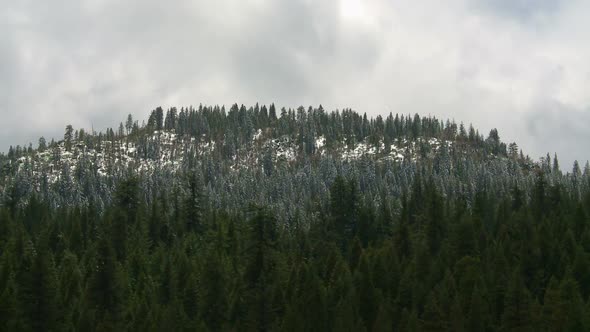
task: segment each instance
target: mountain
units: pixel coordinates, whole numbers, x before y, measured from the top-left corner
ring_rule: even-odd
[[[356,177],[361,189],[375,196],[381,193],[398,198],[405,192],[419,169],[438,178],[440,189],[450,196],[467,194],[472,200],[479,187],[487,185],[505,192],[516,181],[526,193],[532,185],[534,167],[552,168],[550,157],[538,163],[522,156],[513,142],[509,152],[494,129],[486,139],[472,128],[467,129],[462,125],[429,117],[394,115],[369,119],[350,110],[339,112],[325,112],[321,107],[314,109],[281,110],[281,116],[277,117],[274,105],[248,108],[234,105],[228,112],[218,107],[187,108],[163,110],[159,108],[152,112],[145,126],[128,118],[126,129],[122,122],[117,133],[110,128],[104,133],[87,133],[82,129],[65,135],[70,138],[33,149],[16,148],[0,158],[2,201],[11,200],[23,205],[33,192],[54,206],[91,203],[100,207],[111,202],[112,194],[118,180],[134,173],[140,178],[145,200],[151,200],[156,187],[181,190],[178,179],[188,173],[196,173],[207,189],[206,195],[213,206],[238,207],[249,203],[276,204],[295,212],[289,203],[316,195],[324,196],[336,174]],[[551,178],[571,187],[571,176],[562,174],[557,168]],[[294,176],[305,182],[304,188],[291,181]]]
[[[562,171],[556,156],[533,161],[513,143],[504,144],[495,128],[485,137],[472,127],[430,117],[392,114],[371,118],[348,109],[329,113],[321,107],[276,110],[275,106],[232,106],[227,112],[223,107],[154,109],[146,122],[133,121],[131,115],[116,129],[97,134],[67,125],[63,140],[47,142],[42,138],[37,149],[16,146],[0,159],[0,330],[168,331],[185,330],[210,331],[441,331],[558,330],[585,331],[590,329],[590,167],[575,163],[570,173]]]

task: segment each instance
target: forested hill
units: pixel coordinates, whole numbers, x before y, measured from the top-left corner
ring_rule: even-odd
[[[472,127],[430,117],[399,115],[372,118],[347,110],[329,113],[320,108],[288,110],[256,105],[250,108],[234,105],[228,110],[217,107],[155,109],[142,124],[130,117],[116,129],[97,134],[67,126],[63,140],[48,142],[41,137],[38,148],[18,146],[0,157],[0,331],[187,331],[590,331],[590,166],[575,164],[563,172],[555,155],[534,162],[523,154],[515,143],[503,144],[496,129],[485,137]]]
[[[197,176],[211,206],[238,209],[253,203],[269,205],[280,211],[279,215],[292,218],[297,214],[307,214],[297,202],[327,203],[327,191],[338,174],[355,181],[359,190],[376,203],[383,198],[391,203],[394,210],[399,209],[402,193],[407,192],[415,176],[433,177],[437,188],[447,197],[465,196],[472,202],[478,191],[485,190],[507,193],[516,183],[528,198],[535,176],[533,170],[540,167],[552,182],[558,182],[570,190],[584,183],[579,164],[568,175],[561,172],[556,158],[548,157],[536,163],[524,156],[515,142],[507,146],[501,142],[497,130],[492,130],[486,138],[472,127],[430,117],[395,115],[371,118],[346,109],[341,112],[326,112],[321,108],[275,109],[274,105],[249,107],[234,105],[227,112],[223,107],[173,108],[165,111],[161,108],[152,111],[147,122],[134,121],[131,116],[115,130],[109,129],[104,133],[93,133],[67,126],[63,140],[48,142],[41,137],[37,148],[11,147],[7,155],[0,156],[0,203],[23,205],[33,193],[53,207],[91,204],[100,209],[112,202],[112,195],[117,182],[132,175],[138,176],[144,201],[149,202],[164,189],[169,194],[186,195],[185,175]],[[583,175],[588,176],[587,164]]]

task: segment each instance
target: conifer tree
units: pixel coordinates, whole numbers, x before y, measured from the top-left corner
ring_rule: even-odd
[[[228,308],[227,297],[228,297],[226,284],[228,283],[224,270],[224,259],[217,253],[212,250],[206,256],[201,279],[202,287],[200,290],[201,297],[200,301],[199,312],[204,322],[210,331],[218,331],[224,329],[228,318],[227,316]]]
[[[200,179],[196,173],[188,176],[188,195],[184,203],[183,212],[186,219],[186,229],[190,231],[194,231],[199,233],[205,231],[205,226],[203,222],[203,213],[202,204],[203,198]]]
[[[64,142],[66,151],[71,151],[72,145],[73,133],[73,129],[72,125],[67,125],[65,131],[64,138]]]
[[[532,331],[533,322],[532,319],[530,294],[524,284],[518,268],[513,271],[508,287],[505,299],[501,325],[503,330],[508,331]]]

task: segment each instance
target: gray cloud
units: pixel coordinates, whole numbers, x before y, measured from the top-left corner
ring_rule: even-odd
[[[585,146],[590,97],[585,89],[590,82],[590,48],[587,44],[590,31],[585,15],[590,9],[590,4],[582,0],[503,1],[479,0],[422,1],[418,3],[395,1],[330,0],[319,3],[306,0],[262,0],[176,1],[173,5],[159,1],[63,0],[44,2],[0,0],[0,113],[3,125],[0,134],[0,151],[12,145],[34,142],[41,136],[61,138],[66,123],[72,123],[76,127],[114,128],[130,112],[138,119],[146,119],[148,111],[158,106],[271,102],[289,107],[323,104],[328,109],[348,107],[373,115],[391,112],[430,114],[473,124],[485,133],[497,126],[504,141],[515,141],[534,158],[555,150],[561,157],[563,165],[590,158]],[[546,140],[542,128],[548,128],[557,134]],[[558,126],[574,126],[558,133]]]
[[[539,15],[550,15],[555,14],[565,2],[561,0],[481,0],[472,2],[478,8],[489,12],[495,15],[511,18],[515,18],[519,20],[527,20]]]
[[[579,109],[571,105],[566,105],[556,101],[547,100],[535,106],[534,111],[528,113],[527,118],[527,140],[545,148],[547,152],[557,152],[559,159],[570,161],[577,159],[581,159],[577,147],[584,149],[590,141],[590,108]],[[572,164],[568,162],[568,164],[564,165],[565,170],[571,170]],[[570,138],[566,140],[559,138],[564,136]]]

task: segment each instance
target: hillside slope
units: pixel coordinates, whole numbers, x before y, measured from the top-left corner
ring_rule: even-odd
[[[67,128],[64,140],[26,150],[18,147],[0,158],[0,202],[23,205],[33,193],[54,207],[76,204],[103,206],[111,202],[113,191],[118,181],[131,175],[139,177],[145,201],[151,201],[162,187],[170,193],[183,193],[182,177],[197,176],[212,207],[228,207],[238,209],[250,203],[269,204],[285,211],[281,215],[290,218],[301,208],[294,203],[315,201],[322,205],[328,204],[327,190],[338,173],[355,180],[362,192],[375,199],[387,197],[395,206],[403,194],[411,190],[410,185],[417,174],[434,178],[438,188],[448,196],[466,196],[472,201],[479,190],[509,191],[515,184],[528,195],[534,180],[534,169],[542,168],[549,174],[552,182],[558,182],[569,188],[576,185],[577,177],[588,177],[588,167],[579,174],[562,174],[556,162],[549,157],[536,163],[524,156],[514,142],[507,148],[493,129],[486,139],[474,129],[428,117],[395,115],[370,119],[353,111],[327,112],[320,108],[282,109],[279,117],[274,106],[234,107],[227,111],[218,107],[187,108],[152,111],[146,124],[141,125],[129,117],[126,124],[121,123],[117,132],[109,129],[104,133],[91,133]]]

